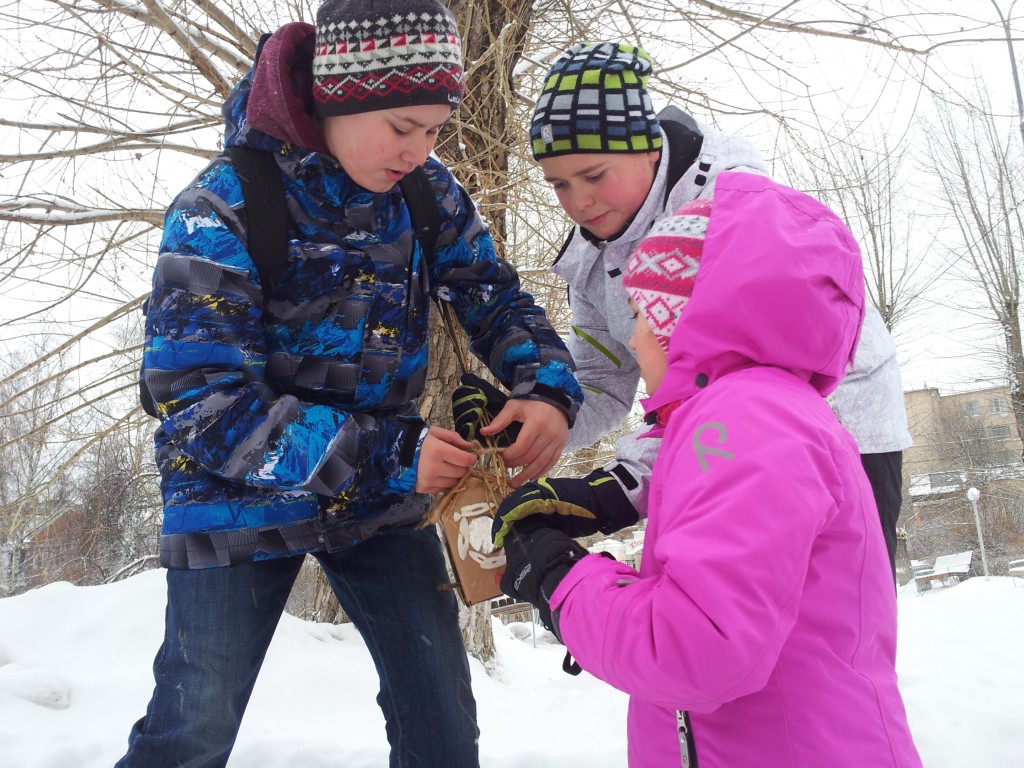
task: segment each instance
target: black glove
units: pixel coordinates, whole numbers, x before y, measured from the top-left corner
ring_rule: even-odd
[[[466,373],[461,377],[460,385],[452,395],[452,409],[456,432],[467,441],[482,441],[479,431],[480,427],[488,425],[507,403],[508,397],[495,387],[472,373]],[[510,446],[516,439],[522,426],[520,422],[514,422],[501,432],[490,438],[496,446],[502,448]]]
[[[521,527],[512,531],[505,539],[506,566],[500,584],[503,593],[522,601],[528,602],[537,607],[544,626],[559,635],[551,612],[550,599],[552,594],[574,564],[589,554],[583,547],[561,532],[545,527],[533,527],[524,532]]]
[[[525,484],[508,496],[499,507],[492,525],[492,537],[496,546],[502,545],[514,523],[529,516],[544,515],[543,519],[534,517],[538,524],[554,528],[575,538],[600,532],[608,534],[637,523],[640,517],[614,476],[603,470],[596,470],[584,478],[542,478]]]

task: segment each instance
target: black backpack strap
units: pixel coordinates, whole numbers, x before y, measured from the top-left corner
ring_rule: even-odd
[[[399,185],[410,212],[410,217],[416,239],[420,242],[421,248],[426,259],[432,258],[441,226],[440,213],[432,185],[423,166],[418,166],[400,180]]]
[[[569,230],[569,231],[556,257],[552,263],[552,266],[556,265],[568,249],[569,246],[572,241],[575,231],[575,227]]]
[[[273,154],[267,151],[237,146],[226,148],[225,153],[231,160],[241,184],[246,211],[248,251],[259,275],[264,297],[264,305],[287,262],[288,252],[288,227],[287,202],[281,174]]]
[[[139,400],[144,412],[148,415],[154,417],[159,418],[159,414],[157,410],[156,405],[141,375],[138,380]]]
[[[703,137],[700,133],[691,130],[681,123],[670,120],[662,120],[660,124],[669,148],[668,166],[665,193],[665,203],[676,184],[691,166],[697,161],[703,142]]]
[[[430,179],[422,166],[418,166],[400,180],[399,185],[409,210],[413,232],[420,245],[425,261],[431,260],[434,255],[441,224],[440,211]],[[458,325],[451,304],[441,300],[435,295],[434,300],[463,372],[469,371],[467,356],[459,340]],[[423,269],[427,270],[427,265],[423,264]]]

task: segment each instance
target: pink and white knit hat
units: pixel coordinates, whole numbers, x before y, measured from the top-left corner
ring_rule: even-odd
[[[674,214],[655,223],[630,257],[623,282],[626,291],[647,319],[659,343],[667,353],[670,340],[681,313],[692,293],[697,275],[706,231],[711,210],[711,200],[703,199],[687,203]]]

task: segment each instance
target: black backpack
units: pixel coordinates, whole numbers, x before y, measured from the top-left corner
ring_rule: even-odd
[[[280,276],[287,262],[288,250],[288,228],[287,203],[281,174],[273,155],[268,151],[236,146],[225,149],[225,153],[231,160],[241,184],[247,215],[247,244],[250,256],[259,274],[264,296],[264,306],[273,286]],[[432,186],[424,168],[420,165],[401,180],[399,184],[408,207],[416,239],[420,242],[425,259],[429,260],[433,255],[440,228],[440,214]],[[147,414],[159,418],[152,397],[141,377],[139,383],[141,405]]]

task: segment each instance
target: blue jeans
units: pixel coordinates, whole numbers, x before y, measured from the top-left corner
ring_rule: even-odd
[[[449,580],[435,529],[402,528],[377,534],[359,545],[338,553],[316,555],[342,607],[364,638],[381,680],[377,701],[385,716],[391,768],[478,768],[476,706],[470,685],[470,671],[457,620],[457,608],[453,592],[437,588]],[[115,768],[211,768],[226,764],[265,654],[302,563],[302,557],[286,557],[226,567],[197,570],[169,570],[165,637],[154,663],[155,690],[145,715],[131,729],[128,751]],[[344,727],[343,712],[337,720]]]

